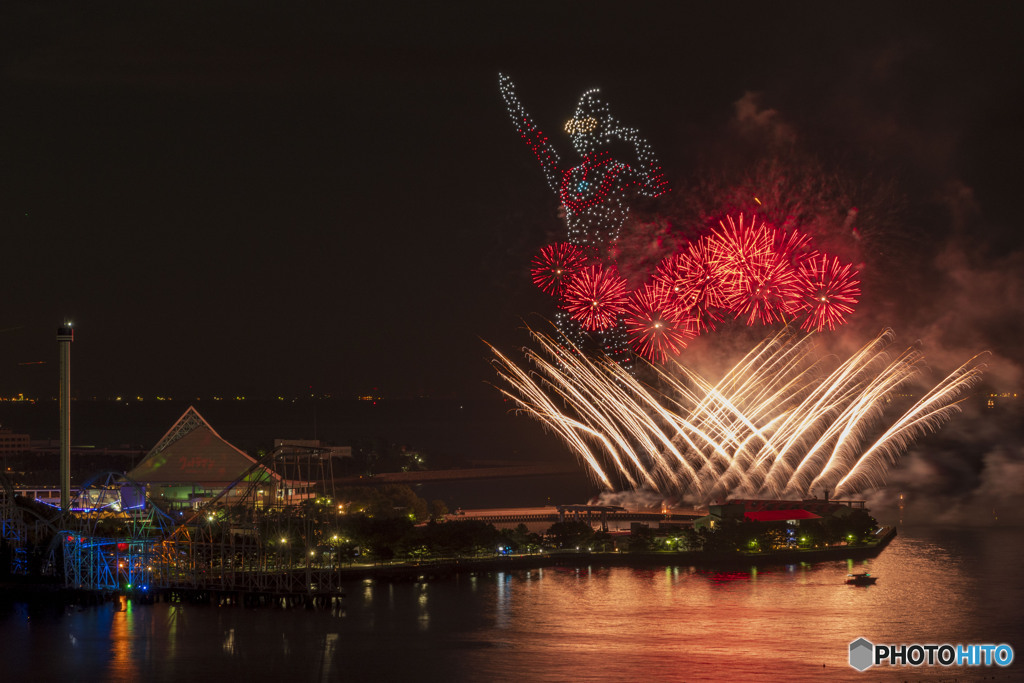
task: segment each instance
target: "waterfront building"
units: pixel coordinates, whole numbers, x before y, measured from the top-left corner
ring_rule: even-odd
[[[831,500],[827,498],[821,499],[805,499],[800,501],[771,499],[730,499],[727,503],[708,505],[707,514],[694,521],[694,529],[708,528],[714,529],[727,520],[768,523],[785,522],[797,527],[801,522],[831,517],[846,518],[855,510],[865,509],[865,500]]]
[[[272,461],[263,463],[231,444],[218,434],[194,407],[190,407],[127,476],[138,483],[146,485],[151,499],[170,508],[195,508],[232,487],[220,497],[223,502],[234,502],[246,496],[251,497],[256,507],[297,502],[312,495],[309,482],[287,480],[269,466]]]
[[[31,449],[30,436],[27,434],[19,434],[6,429],[0,429],[0,455],[13,455],[27,452]]]

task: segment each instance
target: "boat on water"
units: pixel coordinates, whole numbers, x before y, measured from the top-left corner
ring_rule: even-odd
[[[867,572],[862,572],[860,573],[854,573],[848,574],[846,581],[847,585],[863,586],[874,585],[878,579]]]

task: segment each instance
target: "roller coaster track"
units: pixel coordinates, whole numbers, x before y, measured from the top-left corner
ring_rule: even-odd
[[[70,587],[131,592],[182,591],[217,593],[253,593],[269,595],[331,596],[340,592],[339,577],[330,555],[318,549],[311,523],[290,507],[257,513],[257,491],[267,486],[268,478],[253,475],[282,455],[280,447],[259,458],[224,489],[179,521],[151,501],[136,510],[106,508],[74,515],[75,525],[67,525],[60,533],[63,549],[65,583]],[[80,496],[97,498],[90,491],[110,491],[143,486],[111,472],[101,484],[84,484]],[[294,452],[297,448],[314,453],[320,449],[287,446]],[[233,496],[240,485],[246,488]]]
[[[12,574],[25,575],[54,566],[54,555],[60,522],[59,510],[47,515],[48,509],[39,507],[37,503],[24,499],[18,495],[12,482],[4,473],[0,473],[0,552],[0,575]]]

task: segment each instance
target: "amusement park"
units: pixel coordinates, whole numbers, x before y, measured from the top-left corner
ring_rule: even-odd
[[[879,530],[859,500],[807,499],[802,500],[726,499],[641,505],[605,504],[595,499],[586,504],[449,510],[440,499],[428,504],[403,482],[487,476],[504,482],[533,473],[559,474],[559,467],[530,467],[386,473],[364,478],[336,476],[335,463],[340,449],[311,441],[277,440],[273,449],[252,456],[223,438],[193,405],[189,407],[139,461],[125,471],[100,471],[71,488],[68,403],[61,401],[61,487],[19,486],[7,472],[0,473],[0,573],[0,581],[15,588],[66,592],[79,601],[126,597],[141,604],[162,600],[252,606],[329,604],[344,596],[346,583],[366,577],[410,578],[516,566],[537,567],[598,561],[607,564],[664,563],[667,556],[697,564],[735,560],[737,552],[769,559],[779,552],[797,553],[806,560],[827,553],[830,545],[844,556],[878,554],[893,536],[892,530]],[[58,338],[62,368],[62,397],[69,395],[71,329],[63,326]]]

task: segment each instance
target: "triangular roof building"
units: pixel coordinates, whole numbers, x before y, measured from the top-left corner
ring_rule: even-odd
[[[222,489],[239,478],[257,464],[256,460],[221,437],[191,405],[186,411],[128,475],[132,479],[140,483],[161,486],[191,487],[194,492]],[[281,476],[266,467],[260,466],[260,479],[267,480],[272,478],[280,482]]]

